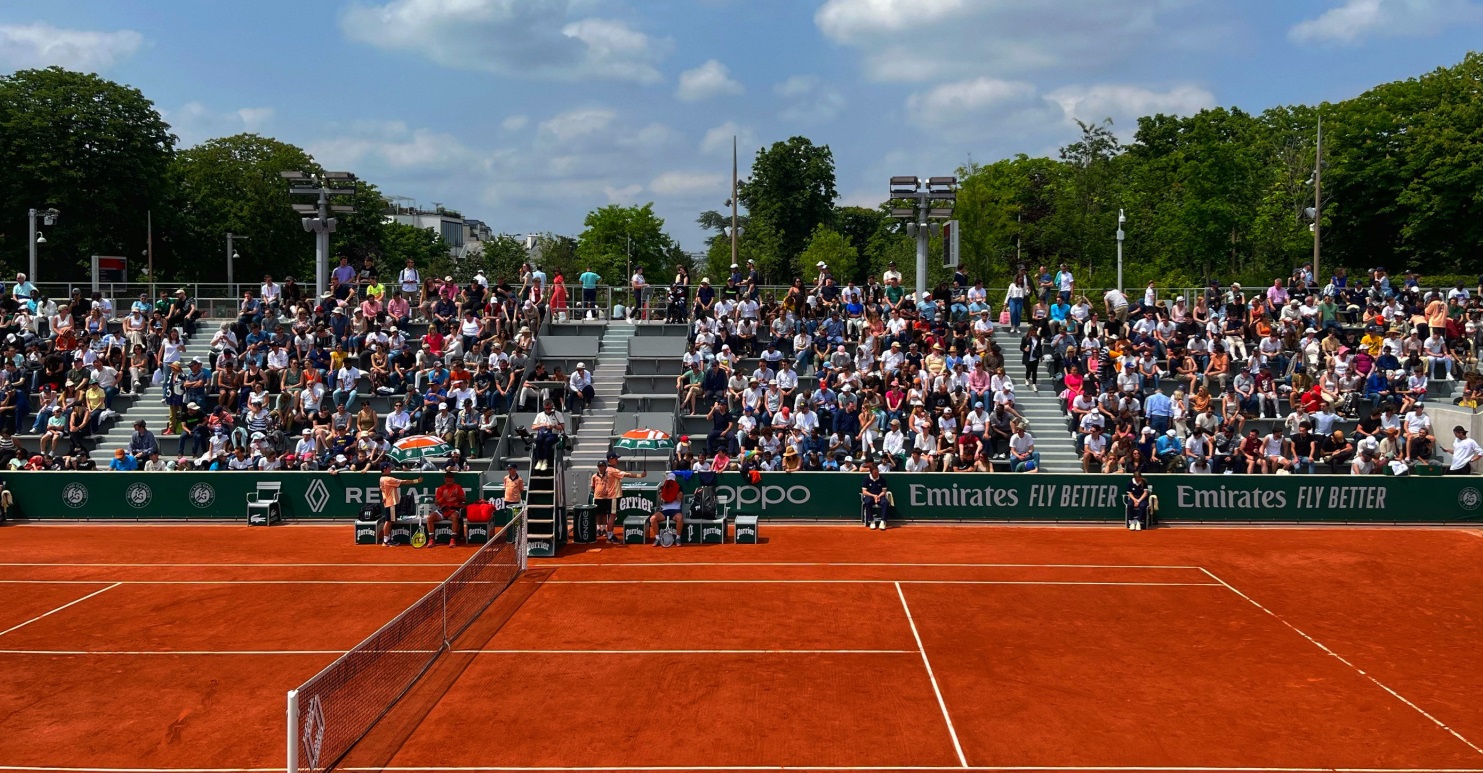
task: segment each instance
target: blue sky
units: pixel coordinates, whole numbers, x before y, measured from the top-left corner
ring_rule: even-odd
[[[892,174],[946,174],[966,160],[1051,152],[1075,134],[1073,119],[1113,118],[1125,139],[1139,114],[1235,105],[1255,112],[1276,104],[1345,99],[1381,82],[1408,77],[1460,61],[1483,27],[1483,6],[1476,0],[505,0],[256,0],[252,2],[56,0],[0,5],[0,71],[54,64],[93,71],[137,87],[155,102],[186,146],[214,136],[254,130],[305,147],[328,167],[355,171],[391,194],[456,208],[506,233],[579,233],[584,213],[601,204],[653,202],[684,248],[701,249],[703,235],[692,221],[700,209],[721,208],[728,194],[730,137],[740,135],[744,173],[750,149],[800,133],[833,148],[843,201],[874,206]]]

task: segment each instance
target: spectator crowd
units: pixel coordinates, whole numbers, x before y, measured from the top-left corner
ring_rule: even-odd
[[[666,317],[689,325],[689,344],[675,388],[684,414],[705,416],[708,434],[680,439],[677,464],[694,469],[855,470],[865,466],[917,472],[1037,471],[1041,465],[1034,434],[1069,432],[1084,472],[1121,472],[1401,474],[1430,467],[1441,450],[1454,455],[1450,473],[1468,474],[1479,450],[1460,427],[1439,437],[1426,406],[1441,398],[1436,382],[1451,384],[1450,402],[1472,410],[1482,394],[1475,355],[1483,333],[1483,289],[1423,287],[1413,274],[1396,281],[1382,268],[1356,281],[1341,268],[1320,286],[1308,264],[1260,289],[1219,283],[1170,297],[1151,282],[1139,296],[1115,289],[1087,294],[1067,265],[1020,270],[1002,291],[992,292],[961,270],[920,297],[906,290],[893,263],[878,280],[838,283],[822,263],[812,284],[797,279],[782,293],[764,289],[751,262],[745,269],[735,265],[719,289],[706,277],[692,291],[676,276]],[[1065,425],[1030,427],[1015,400],[1025,390],[1053,390],[1065,414]]]
[[[0,465],[10,469],[97,469],[87,452],[92,441],[116,415],[119,399],[161,399],[170,409],[165,427],[135,422],[127,447],[114,451],[110,469],[309,470],[375,470],[387,459],[392,442],[411,434],[434,434],[455,448],[446,466],[464,469],[500,431],[499,417],[518,406],[538,407],[542,393],[524,379],[543,314],[566,298],[563,282],[527,265],[516,282],[489,281],[480,273],[464,285],[449,276],[424,278],[412,262],[386,279],[369,258],[358,268],[342,257],[331,273],[329,290],[318,298],[289,278],[280,283],[266,275],[258,289],[242,292],[235,319],[201,330],[202,311],[183,289],[141,295],[124,309],[96,292],[90,297],[75,289],[67,299],[47,298],[21,274],[0,302],[6,325],[4,370],[0,372]],[[537,366],[534,380],[568,377]],[[377,412],[371,397],[385,397],[389,409]]]

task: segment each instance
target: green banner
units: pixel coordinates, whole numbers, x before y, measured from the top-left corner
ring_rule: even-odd
[[[1148,475],[1159,504],[1159,518],[1167,520],[1229,522],[1275,522],[1320,521],[1360,523],[1445,523],[1483,520],[1483,480],[1471,477],[1305,476],[1185,475]],[[927,520],[1118,521],[1125,517],[1123,498],[1129,475],[888,473],[884,477],[894,502],[894,518]],[[860,492],[864,474],[832,472],[792,473],[762,473],[760,485],[747,484],[739,474],[720,475],[717,495],[723,511],[757,514],[769,519],[859,520]],[[683,484],[691,492],[697,484],[692,477]]]
[[[364,504],[380,504],[379,473],[272,472],[53,472],[26,471],[3,476],[14,497],[18,518],[41,519],[155,520],[160,519],[245,519],[248,494],[258,493],[262,483],[280,483],[279,498],[285,519],[353,519]],[[443,481],[443,472],[427,472],[423,483],[403,488],[403,496],[430,495]],[[479,496],[480,474],[460,473],[456,476],[470,502]],[[417,473],[398,473],[398,477],[415,478]]]

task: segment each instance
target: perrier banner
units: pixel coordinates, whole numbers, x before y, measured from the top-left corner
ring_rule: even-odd
[[[153,520],[158,519],[245,519],[248,493],[265,493],[264,483],[279,483],[279,497],[284,517],[292,519],[353,519],[364,504],[380,504],[377,473],[274,472],[55,472],[26,471],[8,474],[2,478],[13,494],[18,518],[43,519]],[[443,481],[443,472],[398,473],[398,477],[415,478],[420,474],[425,482],[403,489],[403,496],[430,495]],[[458,473],[457,479],[471,502],[479,494],[479,473]]]
[[[1167,520],[1270,522],[1439,523],[1483,520],[1483,477],[1297,476],[1148,475],[1160,505],[1160,517]],[[933,520],[1111,521],[1125,518],[1124,494],[1129,475],[888,473],[883,476],[894,499],[895,518]],[[724,511],[756,514],[769,519],[859,519],[862,473],[819,472],[795,473],[763,472],[759,486],[746,483],[739,474],[721,475],[716,493]],[[697,485],[692,478],[684,483],[687,493]]]

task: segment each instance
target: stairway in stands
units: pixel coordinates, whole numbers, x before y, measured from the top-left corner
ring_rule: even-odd
[[[1036,448],[1040,452],[1042,468],[1047,473],[1082,472],[1076,453],[1074,441],[1066,427],[1066,417],[1061,409],[1053,381],[1045,375],[1049,366],[1041,364],[1040,391],[1034,391],[1023,380],[1024,371],[1019,347],[1022,336],[1011,333],[1007,327],[996,327],[992,338],[1000,347],[1006,364],[1005,372],[1014,379],[1016,404],[1021,414],[1030,422],[1030,434],[1034,436]]]
[[[597,462],[605,458],[614,428],[627,367],[629,343],[635,332],[634,325],[622,323],[610,323],[605,326],[596,361],[588,363],[593,379],[595,397],[587,414],[581,418],[566,469],[567,501],[573,505],[586,503],[589,479],[596,469]]]
[[[128,447],[135,422],[144,420],[149,431],[153,432],[161,450],[161,459],[171,459],[178,456],[179,444],[178,435],[168,435],[169,406],[163,402],[163,383],[154,383],[147,387],[141,396],[133,397],[118,396],[114,402],[114,408],[121,416],[100,435],[96,446],[90,453],[92,460],[101,468],[105,468],[112,460],[115,449]],[[195,351],[182,331],[182,340],[186,341],[186,346],[182,351],[182,364],[189,363],[192,357],[202,357],[203,363],[207,361],[205,345],[196,345]],[[197,331],[207,330],[206,322],[202,321]],[[189,443],[186,451],[191,450]]]

